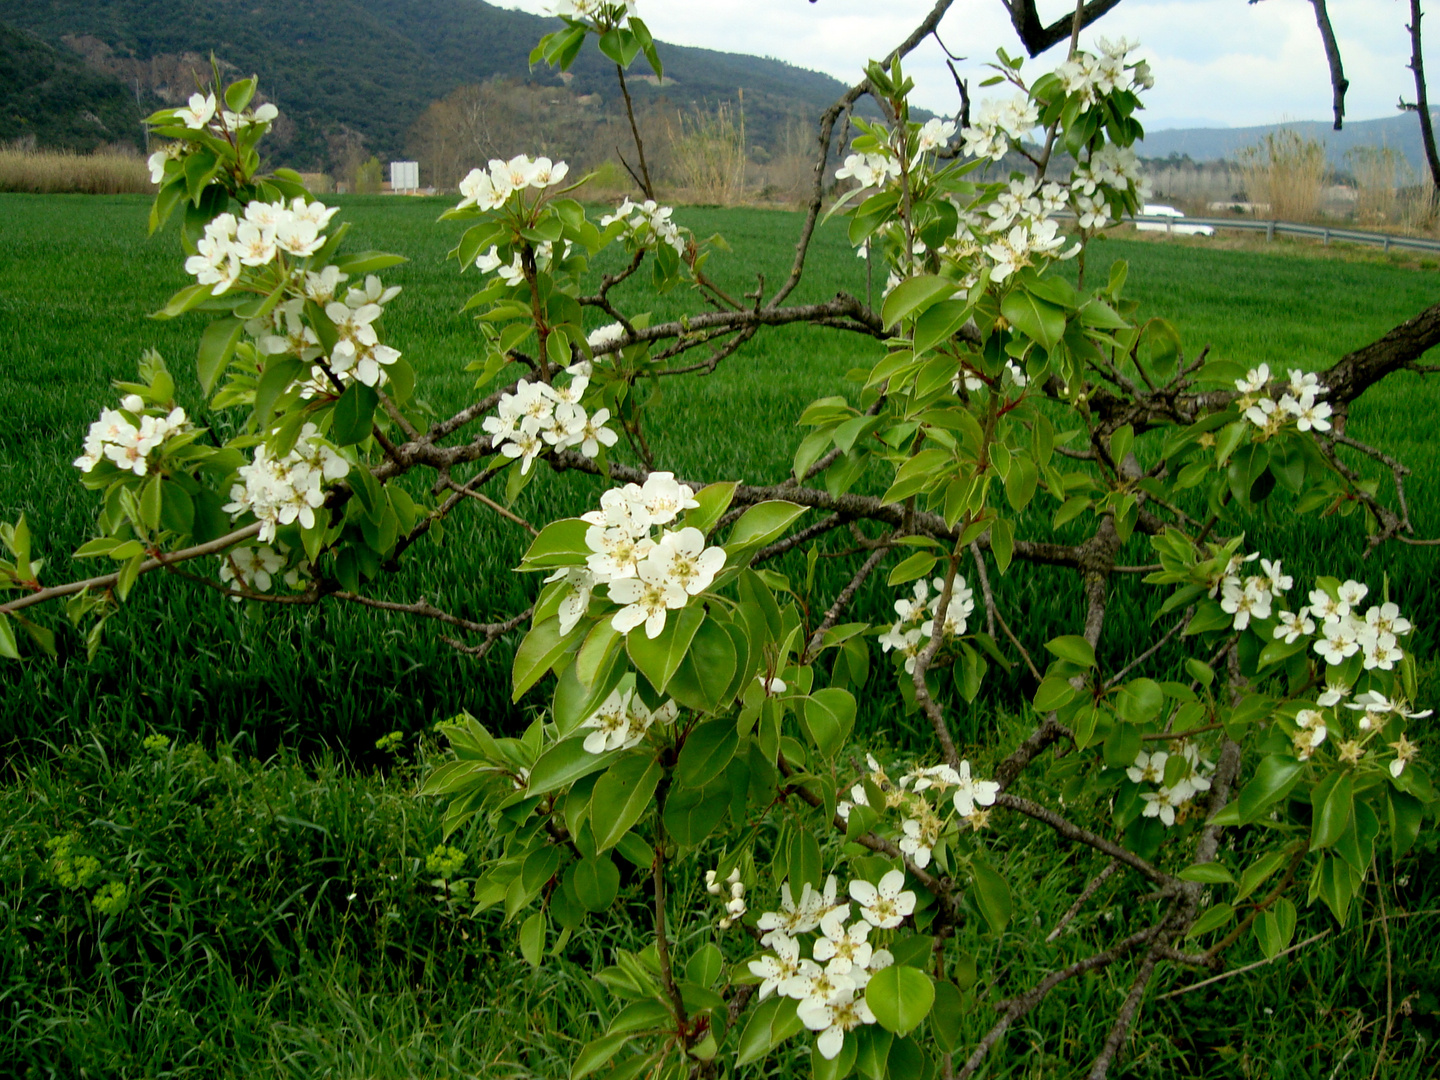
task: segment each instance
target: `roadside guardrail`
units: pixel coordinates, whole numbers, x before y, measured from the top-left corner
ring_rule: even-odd
[[[1136,215],[1125,220],[1134,223],[1149,223],[1166,226],[1166,232],[1172,232],[1175,225],[1202,225],[1251,232],[1264,232],[1267,240],[1273,240],[1276,235],[1289,235],[1321,240],[1325,245],[1332,241],[1380,246],[1386,251],[1396,248],[1440,253],[1440,241],[1326,226],[1236,218],[1173,217],[1165,215]]]

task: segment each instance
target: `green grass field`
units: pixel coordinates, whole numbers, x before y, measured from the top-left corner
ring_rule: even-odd
[[[426,726],[466,708],[496,728],[516,727],[528,712],[507,702],[508,643],[480,665],[453,652],[432,625],[346,608],[248,610],[182,580],[151,575],[109,626],[107,645],[92,663],[70,642],[60,666],[40,660],[0,668],[0,745],[9,762],[0,803],[0,1061],[20,1061],[37,1075],[560,1076],[574,1047],[612,1007],[585,974],[599,937],[579,935],[561,962],[532,975],[491,921],[456,919],[430,894],[422,858],[440,839],[436,808],[409,799],[414,774],[373,749],[377,735],[402,730],[413,762]],[[54,582],[93,571],[67,557],[90,533],[96,504],[70,467],[88,425],[148,346],[167,356],[188,410],[200,408],[192,357],[202,322],[146,320],[185,279],[174,234],[146,239],[144,199],[0,195],[0,386],[0,520],[27,514]],[[1437,299],[1435,272],[1371,257],[1339,259],[1289,245],[1249,252],[1110,240],[1091,249],[1091,274],[1123,257],[1145,312],[1174,319],[1188,348],[1251,363],[1321,369]],[[1386,1007],[1385,946],[1370,906],[1341,940],[1225,984],[1148,1008],[1127,1066],[1128,1075],[1299,1076],[1369,1076]],[[650,442],[663,464],[688,477],[773,482],[784,476],[799,435],[793,420],[812,398],[846,391],[843,374],[875,353],[876,343],[815,328],[766,333],[709,379],[667,382]],[[424,398],[442,416],[468,401],[476,335],[459,307],[476,282],[443,258],[459,230],[434,224],[443,201],[342,199],[354,249],[381,247],[412,258],[385,279],[406,289],[386,318],[392,338],[420,370]],[[1278,506],[1246,526],[1255,548],[1282,558],[1299,583],[1321,571],[1382,581],[1413,621],[1432,699],[1440,596],[1436,549],[1384,548],[1364,563],[1354,520],[1297,521]],[[458,512],[441,547],[422,543],[381,596],[430,601],[480,621],[520,610],[533,583],[511,574],[525,539],[486,510]],[[1423,535],[1440,534],[1433,433],[1440,383],[1394,376],[1355,408],[1350,433],[1412,465],[1412,516]],[[1009,1044],[1012,1052],[990,1075],[1067,1076],[1065,1062],[1094,1045],[1127,975],[1120,967],[1053,999]],[[980,965],[1019,981],[1064,960],[1066,943],[1034,950],[1029,919],[1052,922],[1074,880],[1097,869],[1075,852],[1058,861],[1053,840],[1013,832],[1012,866],[1058,867],[1025,898],[1004,948],[989,945]],[[1439,1029],[1432,916],[1390,922],[1396,994],[1418,993],[1392,1042],[1391,1076],[1430,1076]],[[720,231],[734,248],[710,268],[732,295],[785,277],[799,218],[771,211],[682,210],[676,217],[702,236]],[[141,885],[126,915],[107,925],[44,875],[45,839],[77,828],[108,874]],[[997,587],[998,600],[1032,646],[1073,627],[1079,588],[1018,565]],[[866,290],[865,269],[834,226],[820,232],[798,301]],[[1018,687],[994,684],[956,722],[981,761],[1017,725]],[[548,520],[594,503],[598,481],[566,475],[531,486],[516,508],[530,520]],[[1433,850],[1389,870],[1388,909],[1419,912],[1440,906]],[[1146,638],[1157,599],[1133,579],[1121,584],[1108,647],[1116,660]],[[913,743],[893,686],[883,676],[864,701],[863,725],[878,740],[903,749]],[[1120,888],[1093,907],[1123,925],[1139,893]],[[893,594],[871,580],[858,611],[879,618]],[[179,750],[154,757],[138,745],[151,732],[175,737]],[[657,302],[657,317],[680,315],[691,298],[674,294]],[[1049,507],[1026,521],[1036,539],[1048,538]],[[842,571],[825,567],[816,588],[832,595]],[[1323,930],[1327,919],[1310,912],[1296,937]],[[1149,562],[1143,538],[1134,539],[1125,558]],[[798,1057],[782,1075],[809,1075]]]

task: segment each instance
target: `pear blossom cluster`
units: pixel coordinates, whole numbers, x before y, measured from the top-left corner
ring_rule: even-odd
[[[937,577],[930,583],[920,579],[913,586],[912,599],[902,598],[896,600],[894,606],[898,619],[879,640],[884,652],[896,649],[905,659],[905,672],[913,675],[916,659],[934,633],[934,624],[944,586],[944,578]],[[968,617],[974,612],[973,591],[968,587],[963,577],[956,576],[942,631],[946,639],[965,635]],[[935,590],[934,597],[929,593],[932,584]]]
[[[1254,621],[1263,621],[1271,618],[1274,601],[1293,587],[1293,577],[1284,572],[1280,560],[1260,559],[1261,574],[1241,575],[1246,566],[1259,558],[1258,552],[1245,556],[1237,554],[1231,558],[1220,577],[1212,583],[1211,596],[1219,595],[1222,610],[1233,616],[1233,629],[1243,631]],[[1282,615],[1282,627],[1288,625]]]
[[[325,244],[323,232],[338,209],[297,196],[290,205],[280,201],[274,203],[250,202],[240,218],[228,212],[219,215],[209,222],[196,246],[197,253],[186,259],[185,268],[200,284],[213,286],[212,295],[222,295],[237,283],[245,269],[267,266],[283,255],[305,258],[315,254]]]
[[[655,724],[668,725],[673,723],[678,714],[678,705],[672,700],[668,700],[654,710],[649,709],[631,684],[615,690],[592,716],[583,721],[579,729],[590,731],[582,743],[587,752],[597,754],[633,748],[641,743]]]
[[[527,280],[522,253],[518,250],[513,251],[508,262],[501,256],[497,245],[492,245],[489,249],[476,257],[475,266],[484,274],[494,273],[507,285],[513,288],[521,285]],[[555,260],[555,245],[549,241],[542,241],[533,250],[536,269],[542,272],[550,269]],[[572,247],[568,240],[561,245],[559,258],[562,262],[569,257]]]
[[[981,103],[974,125],[965,127],[961,133],[963,140],[962,151],[968,156],[999,161],[1009,152],[1012,143],[1018,143],[1039,124],[1039,108],[1028,94],[1021,92],[1004,101],[990,100]]]
[[[325,503],[325,483],[340,479],[349,474],[350,463],[321,437],[315,425],[306,423],[291,452],[276,458],[265,445],[256,446],[253,463],[239,468],[239,482],[231,487],[231,501],[222,508],[234,518],[249,513],[262,523],[259,538],[263,544],[273,541],[278,528],[298,521],[304,529],[315,525],[315,511]]]
[[[1129,56],[1140,44],[1123,38],[1117,41],[1101,38],[1097,41],[1098,53],[1078,51],[1055,69],[1055,73],[1067,95],[1079,98],[1082,111],[1092,108],[1100,98],[1116,92],[1132,92],[1154,88],[1154,80],[1147,62],[1127,63]]]
[[[116,468],[142,477],[152,470],[156,453],[171,436],[192,430],[192,426],[182,408],[177,407],[168,411],[147,410],[145,401],[138,395],[131,394],[122,399],[120,409],[103,409],[99,419],[91,424],[84,443],[84,453],[72,463],[84,473],[89,473],[103,461],[110,461]]]
[[[797,902],[789,881],[781,885],[781,910],[762,914],[755,925],[764,932],[760,941],[769,951],[747,964],[752,975],[760,979],[759,1000],[776,993],[798,1002],[797,1015],[808,1029],[817,1033],[817,1048],[825,1059],[833,1060],[841,1051],[846,1033],[877,1020],[865,1001],[864,990],[875,973],[894,964],[894,956],[886,949],[877,947],[868,940],[873,931],[897,929],[915,909],[916,893],[904,889],[905,872],[892,869],[874,883],[856,878],[849,883],[850,901],[837,900],[837,879],[830,874],[822,892],[805,883]],[[804,956],[802,935],[818,930],[819,934],[809,943],[810,957]],[[853,903],[860,917],[850,922]]]
[[[729,896],[724,902],[725,915],[718,920],[717,927],[722,930],[728,930],[736,921],[744,916],[748,909],[745,897],[745,886],[741,879],[740,871],[736,867],[723,882],[718,879],[717,870],[707,870],[705,876],[706,890],[710,895],[718,897]]]
[[[608,228],[619,221],[624,223],[624,235],[635,250],[649,248],[662,244],[670,246],[678,255],[683,256],[686,249],[686,242],[678,226],[671,221],[673,208],[659,205],[653,199],[637,204],[627,199],[611,214],[603,216],[600,220],[601,228]]]
[[[1309,592],[1309,604],[1294,615],[1282,615],[1287,640],[1293,641],[1297,632],[1309,635],[1318,619],[1320,637],[1314,644],[1315,651],[1329,664],[1339,664],[1359,652],[1365,670],[1391,671],[1404,656],[1398,640],[1410,634],[1414,627],[1393,602],[1385,601],[1361,610],[1361,605],[1369,593],[1368,585],[1347,579],[1333,593],[1322,587]],[[1278,626],[1275,637],[1282,636]]]
[[[221,564],[219,576],[222,583],[241,586],[245,592],[269,593],[274,586],[275,579],[288,560],[288,549],[283,545],[278,545],[279,550],[267,544],[259,544],[234,548],[220,556]],[[300,582],[300,571],[297,567],[285,574],[283,580],[289,587],[296,588]],[[235,595],[230,598],[238,603],[243,597]]]
[[[1015,360],[1007,358],[1001,375],[995,385],[1005,388],[1012,388],[1022,390],[1028,386],[1029,379],[1025,372]],[[952,380],[952,392],[959,396],[962,386],[965,391],[972,393],[985,389],[988,384],[978,374],[966,368],[961,368]]]
[[[1132,148],[1106,143],[1090,155],[1087,161],[1078,165],[1072,173],[1069,189],[1070,202],[1082,230],[1099,230],[1111,223],[1110,205],[1105,194],[1106,189],[1132,194],[1136,203],[1143,203],[1151,194],[1149,182],[1143,175],[1139,159]]]
[[[1399,779],[1407,764],[1418,756],[1418,745],[1410,741],[1405,732],[1399,731],[1394,741],[1384,742],[1384,732],[1396,721],[1429,718],[1434,710],[1415,710],[1404,700],[1388,697],[1374,688],[1358,693],[1348,702],[1352,689],[1340,683],[1328,682],[1313,704],[1307,703],[1290,717],[1287,728],[1295,755],[1301,761],[1309,760],[1335,731],[1337,759],[1343,764],[1358,765],[1366,759],[1376,760],[1380,757],[1379,745],[1387,746],[1394,753],[1385,765],[1392,778]],[[1347,718],[1354,721],[1355,734],[1347,739],[1344,734]],[[1371,743],[1377,744],[1373,759]]]
[[[548,8],[549,13],[561,17],[579,20],[599,21],[604,16],[613,16],[619,14],[622,7],[624,20],[636,16],[636,0],[594,0],[555,0]]]
[[[973,777],[969,760],[961,760],[958,769],[943,763],[929,767],[917,766],[892,783],[872,755],[866,755],[870,781],[884,794],[886,810],[898,810],[902,818],[899,849],[921,870],[930,864],[933,852],[945,830],[947,809],[943,805],[948,799],[958,817],[975,830],[988,825],[989,811],[1000,792],[999,783]],[[855,805],[870,806],[864,782],[852,786],[848,799],[837,804],[837,814],[847,822]],[[931,796],[938,796],[939,802],[932,805]]]
[[[603,447],[613,446],[618,440],[616,433],[606,426],[611,415],[604,407],[591,414],[580,404],[590,379],[586,374],[573,374],[567,385],[559,386],[539,381],[520,381],[513,393],[502,394],[495,416],[486,418],[482,425],[499,451],[506,457],[520,460],[522,474],[528,473],[535,460],[547,450],[562,451],[576,446],[585,457],[595,458]]]
[[[1269,387],[1271,376],[1269,366],[1263,363],[1234,383],[1241,396],[1236,403],[1243,416],[1269,438],[1293,420],[1298,431],[1330,431],[1332,408],[1329,403],[1319,400],[1328,394],[1328,388],[1319,382],[1316,374],[1290,368],[1288,383],[1281,385],[1278,400],[1270,395]]]
[[[881,153],[849,154],[841,168],[835,172],[836,179],[855,179],[861,188],[878,187],[901,175],[901,164],[897,159]]]
[[[530,189],[542,191],[562,184],[570,169],[565,162],[555,162],[547,157],[531,158],[522,154],[508,160],[496,159],[489,160],[487,169],[474,168],[460,181],[459,188],[462,198],[456,209],[475,207],[483,211],[495,211],[503,208],[514,194]]]
[[[724,566],[726,555],[722,547],[706,547],[705,536],[698,528],[665,529],[683,510],[698,507],[693,490],[666,471],[650,473],[643,486],[634,484],[608,490],[602,496],[600,509],[581,516],[589,526],[584,540],[591,552],[584,567],[565,567],[550,576],[549,581],[566,581],[571,590],[560,603],[559,615],[561,632],[568,633],[586,612],[594,589],[605,586],[609,600],[621,607],[612,617],[612,628],[625,635],[643,624],[647,638],[655,638],[662,632],[669,612],[685,607],[692,598],[707,589]]]
[[[1139,751],[1134,763],[1126,769],[1127,777],[1135,784],[1152,783],[1158,790],[1142,792],[1141,798],[1144,802],[1143,817],[1158,818],[1167,828],[1184,819],[1186,810],[1197,795],[1210,790],[1214,764],[1202,758],[1198,747],[1186,741],[1173,752],[1161,750],[1153,752]],[[1167,770],[1173,774],[1177,771],[1166,767],[1178,759],[1184,766],[1170,785],[1165,784]]]
[[[254,125],[272,123],[278,116],[278,109],[272,104],[264,104],[237,113],[220,108],[215,93],[203,94],[197,92],[191,95],[186,105],[174,110],[174,117],[191,130],[200,131],[212,128],[230,132]]]

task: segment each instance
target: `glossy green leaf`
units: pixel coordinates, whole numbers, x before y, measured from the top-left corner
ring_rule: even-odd
[[[928,1015],[935,1000],[935,988],[929,976],[916,968],[897,964],[874,973],[865,989],[865,1000],[881,1026],[898,1035],[903,1035],[914,1029]]]
[[[616,762],[597,782],[593,794],[590,814],[597,850],[603,851],[611,847],[652,807],[654,794],[664,771],[657,762],[642,754],[632,754]]]

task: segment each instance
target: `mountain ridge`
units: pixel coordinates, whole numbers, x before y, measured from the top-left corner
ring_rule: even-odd
[[[543,65],[531,73],[527,60],[532,46],[556,21],[474,0],[273,0],[214,0],[204,8],[179,0],[0,0],[0,22],[39,38],[56,50],[83,56],[91,69],[144,88],[156,106],[185,99],[213,51],[228,77],[259,74],[262,94],[283,110],[274,143],[286,162],[303,168],[329,167],[355,138],[383,159],[403,154],[407,131],[430,104],[461,86],[499,78],[564,87],[574,94],[615,95],[615,69],[592,45],[586,47],[564,81]],[[788,116],[812,119],[846,90],[840,80],[775,60],[660,43],[667,79],[660,87],[632,77],[631,91],[639,105],[714,106],[744,93],[745,112],[757,144],[774,143]]]
[[[1418,117],[1405,112],[1395,116],[1357,121],[1347,121],[1341,131],[1334,131],[1331,121],[1301,121],[1237,128],[1183,128],[1149,131],[1136,151],[1144,158],[1161,159],[1173,156],[1187,157],[1196,162],[1232,160],[1242,148],[1259,144],[1267,134],[1289,129],[1326,147],[1327,160],[1333,169],[1343,170],[1347,167],[1346,152],[1359,147],[1390,147],[1399,152],[1418,176],[1427,172]],[[1440,110],[1431,109],[1432,117],[1440,127]]]

